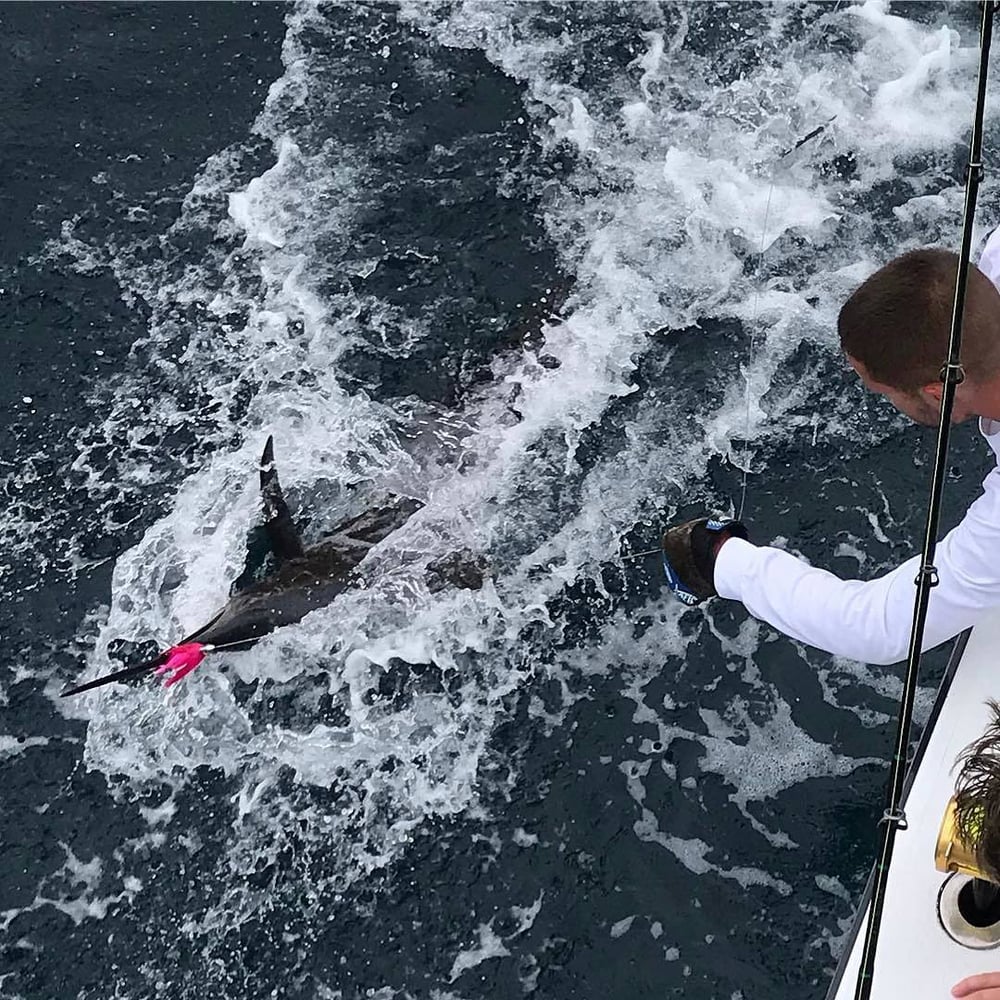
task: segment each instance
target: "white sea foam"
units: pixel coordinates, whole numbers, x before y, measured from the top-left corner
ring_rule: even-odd
[[[114,904],[130,900],[143,888],[143,882],[134,876],[125,876],[121,881],[121,891],[104,897],[98,894],[104,872],[103,862],[96,856],[86,863],[77,857],[69,846],[61,842],[59,846],[65,854],[64,863],[40,883],[31,904],[0,911],[0,929],[6,930],[17,917],[25,913],[50,908],[65,914],[77,925],[88,919],[103,919]]]
[[[497,356],[491,382],[469,391],[460,409],[366,394],[349,383],[345,357],[370,337],[383,357],[404,358],[435,332],[432,310],[409,311],[365,289],[384,262],[376,246],[359,248],[366,212],[380,203],[384,154],[397,137],[380,135],[365,149],[329,140],[317,123],[348,86],[327,64],[338,52],[337,17],[305,4],[290,14],[283,77],[273,84],[253,133],[272,150],[268,166],[247,177],[245,150],[223,150],[203,167],[163,245],[208,244],[194,267],[180,250],[151,263],[121,249],[88,247],[68,223],[60,248],[84,272],[110,265],[128,298],[148,306],[151,324],[130,368],[114,382],[106,421],[81,432],[78,464],[95,502],[162,491],[165,512],[115,565],[110,608],[88,669],[107,670],[112,639],[173,641],[222,603],[242,563],[245,532],[259,512],[253,473],[264,436],[274,433],[281,477],[291,499],[323,498],[307,529],[317,537],[370,491],[391,488],[421,498],[427,506],[369,557],[369,585],[225,662],[228,674],[204,668],[166,698],[150,688],[105,690],[88,697],[87,764],[140,789],[157,782],[179,787],[205,765],[234,777],[229,864],[240,873],[290,842],[328,867],[331,892],[395,861],[428,819],[471,814],[487,785],[492,733],[516,694],[544,672],[562,697],[532,700],[528,716],[539,729],[556,731],[581,695],[569,680],[612,677],[633,704],[639,759],[619,759],[623,786],[635,803],[635,843],[663,847],[690,873],[785,897],[792,887],[761,867],[719,860],[707,840],[678,834],[644,781],[675,777],[653,759],[675,741],[700,743],[700,772],[717,778],[767,846],[795,847],[789,835],[764,825],[749,807],[812,777],[845,775],[872,758],[853,758],[811,737],[755,663],[763,638],[752,623],[731,637],[709,619],[697,630],[682,622],[682,608],[660,602],[595,619],[599,641],[574,643],[554,606],[574,585],[608,598],[605,570],[618,564],[623,536],[690,503],[714,500],[705,475],[718,462],[756,469],[770,450],[825,411],[824,436],[876,440],[881,433],[817,377],[831,356],[838,303],[886,255],[956,233],[959,190],[944,168],[968,121],[970,53],[952,29],[903,21],[882,4],[828,8],[799,18],[791,5],[774,8],[742,74],[725,79],[693,43],[699,9],[623,11],[635,58],[625,64],[592,59],[587,79],[572,55],[601,47],[601,24],[543,25],[526,4],[402,4],[401,17],[438,45],[476,48],[520,85],[541,158],[572,153],[565,175],[533,184],[546,232],[576,283],[559,316],[544,323],[545,366],[532,348]],[[679,685],[652,704],[647,692],[669,663],[678,673],[691,644],[712,638],[720,650],[707,691],[725,681],[719,707],[701,707],[698,725],[672,721],[686,699]],[[494,577],[480,592],[427,592],[421,568],[459,546],[488,556]],[[235,883],[186,924],[187,934],[202,935],[261,905],[260,896]],[[450,978],[511,952],[512,942],[481,923],[477,943],[455,955]],[[396,696],[379,691],[383,678],[431,662],[441,677],[422,686],[410,676]],[[174,822],[173,799],[143,815],[160,832]],[[793,384],[779,380],[803,348],[809,354]],[[881,209],[879,185],[893,177],[902,186]],[[192,444],[192,458],[178,462],[169,435]],[[882,676],[852,674],[851,684],[892,687]],[[110,447],[118,477],[108,482],[99,457]],[[532,906],[514,914],[527,931],[540,912]],[[338,710],[336,719],[315,710],[322,696]],[[887,519],[873,512],[871,527],[888,537]],[[535,654],[561,645],[555,666]],[[711,359],[692,376],[683,359]],[[510,419],[509,398],[516,385],[518,420]],[[333,789],[341,793],[332,807],[317,793]],[[81,906],[96,906],[89,882]]]
[[[450,976],[452,983],[468,970],[476,967],[490,959],[507,957],[510,953],[499,936],[494,932],[491,924],[480,924],[477,930],[479,939],[478,945],[459,952],[453,963]]]
[[[16,737],[8,735],[0,735],[0,760],[8,759],[21,754],[33,747],[49,745],[50,740],[46,737]]]

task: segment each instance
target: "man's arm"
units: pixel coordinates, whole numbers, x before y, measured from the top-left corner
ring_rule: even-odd
[[[867,582],[841,579],[778,549],[754,546],[738,538],[730,538],[719,549],[714,568],[714,584],[720,596],[742,601],[750,612],[791,637],[834,654],[870,663],[889,664],[906,658],[920,557],[912,558],[888,574]],[[935,560],[940,582],[931,591],[923,643],[924,650],[937,645],[980,621],[989,610],[1000,609],[1000,469],[993,469],[984,482],[984,494],[972,504],[960,524],[938,544]]]

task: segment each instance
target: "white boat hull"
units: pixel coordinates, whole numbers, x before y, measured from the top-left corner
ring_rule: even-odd
[[[974,949],[959,944],[946,932],[938,917],[938,895],[948,876],[934,869],[936,839],[948,800],[953,793],[956,758],[968,744],[983,733],[992,718],[986,699],[1000,698],[1000,613],[974,628],[965,643],[960,638],[909,776],[905,805],[908,828],[897,833],[877,949],[871,997],[875,1000],[940,1000],[949,996],[951,985],[971,974],[1000,970],[1000,948]],[[868,916],[868,892],[857,916],[852,940],[844,953],[827,1000],[849,1000],[854,997]]]

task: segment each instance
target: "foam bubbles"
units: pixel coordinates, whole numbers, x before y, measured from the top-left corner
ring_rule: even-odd
[[[532,731],[558,734],[594,684],[616,689],[632,706],[628,746],[613,748],[635,847],[667,852],[689,876],[783,899],[793,891],[788,878],[753,862],[754,849],[793,851],[797,841],[758,810],[803,781],[847,775],[878,758],[851,754],[811,732],[757,662],[769,637],[750,622],[731,628],[628,590],[622,538],[649,533],[684,506],[735,503],[712,478],[761,467],[804,426],[856,449],[892,432],[863,419],[832,370],[834,317],[842,297],[885,256],[957,230],[957,184],[948,160],[968,121],[970,54],[954,29],[903,21],[880,6],[770,10],[754,30],[718,40],[710,9],[574,8],[570,25],[533,4],[403,4],[399,16],[369,12],[297,7],[289,17],[284,76],[273,84],[246,148],[224,150],[205,164],[157,253],[88,246],[68,223],[58,249],[84,273],[108,266],[151,319],[128,364],[97,390],[107,415],[79,433],[75,474],[86,482],[95,510],[143,506],[141,539],[115,562],[108,617],[98,625],[89,671],[107,670],[112,640],[172,642],[223,603],[243,561],[245,533],[259,513],[253,474],[264,437],[273,432],[281,478],[312,539],[386,488],[417,497],[426,507],[365,560],[366,586],[261,642],[251,654],[223,656],[166,697],[152,688],[107,689],[88,697],[87,765],[109,776],[124,799],[167,787],[169,799],[141,814],[158,835],[175,828],[206,773],[220,776],[218,866],[183,931],[211,952],[214,931],[284,904],[322,916],[353,886],[397,864],[426,825],[484,815],[484,802],[517,781],[514,762],[497,763],[494,735],[522,698]],[[397,206],[432,189],[435,225],[474,175],[464,134],[419,154],[388,96],[449,74],[433,62],[451,47],[472,48],[518,84],[534,142],[488,183],[537,216],[573,286],[556,313],[534,316],[533,339],[494,338],[477,379],[454,379],[461,392],[397,392],[386,373],[430,365],[419,352],[438,343],[441,372],[462,372],[472,349],[447,339],[490,307],[442,278],[449,235],[435,242]],[[754,834],[740,859],[675,826],[666,795],[695,813],[716,786]],[[479,591],[429,592],[426,564],[459,548],[487,557],[492,579]],[[514,937],[475,919],[447,980],[516,953]],[[892,682],[855,673],[821,677],[832,708],[842,681],[855,689]],[[521,934],[545,917],[538,902],[512,912]],[[85,865],[75,872],[86,914],[98,903]],[[858,506],[858,537],[890,529]],[[506,839],[534,850],[540,837],[517,827]],[[695,763],[665,759],[680,745],[695,745]],[[399,181],[416,155],[429,174]],[[633,916],[610,929],[625,936]],[[444,327],[447,308],[463,322]]]

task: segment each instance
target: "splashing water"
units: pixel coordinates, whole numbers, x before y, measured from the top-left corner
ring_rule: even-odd
[[[962,195],[954,158],[971,108],[972,30],[929,9],[919,21],[892,15],[885,6],[403,3],[393,10],[298,5],[288,13],[280,76],[247,138],[206,161],[171,225],[151,240],[88,242],[71,221],[45,253],[86,273],[107,268],[148,322],[119,372],[94,386],[94,419],[66,442],[71,481],[87,485],[84,529],[48,514],[41,525],[65,538],[50,572],[72,573],[93,562],[85,537],[128,529],[136,542],[119,555],[87,670],[107,670],[113,641],[172,643],[221,605],[244,562],[246,533],[259,514],[253,472],[263,439],[273,432],[282,481],[311,541],[386,489],[420,498],[426,506],[365,560],[367,586],[262,641],[250,654],[220,654],[166,697],[150,687],[103,689],[84,702],[87,768],[106,776],[114,800],[144,821],[114,850],[124,899],[166,936],[180,936],[187,959],[165,945],[115,980],[119,996],[165,981],[172,996],[240,994],[259,972],[239,935],[263,934],[273,961],[262,980],[295,979],[294,995],[445,996],[448,984],[480,996],[470,971],[518,963],[501,990],[531,992],[557,960],[557,932],[541,933],[551,889],[507,906],[509,921],[468,919],[440,960],[337,972],[327,927],[384,913],[371,889],[467,823],[483,841],[534,849],[532,835],[507,831],[502,810],[553,779],[533,753],[571,745],[591,763],[605,756],[575,727],[600,697],[630,705],[608,787],[632,850],[650,844],[707,886],[734,885],[765,907],[792,894],[793,855],[806,841],[779,805],[782,794],[808,781],[843,780],[881,759],[877,742],[802,721],[797,684],[767,670],[783,654],[823,689],[811,697],[852,731],[883,723],[877,707],[893,680],[790,647],[728,607],[692,615],[664,602],[654,578],[619,555],[655,542],[659,524],[689,507],[733,508],[741,469],[749,473],[750,513],[792,454],[826,488],[900,436],[898,421],[868,408],[838,365],[834,331],[838,304],[885,257],[957,234]],[[839,506],[815,555],[840,545],[889,563],[910,515],[884,508],[885,544],[871,545],[867,508],[854,499]],[[159,909],[142,873],[150,852],[173,840],[186,849],[190,888]],[[460,548],[486,557],[491,577],[481,591],[429,590],[426,566]],[[26,558],[38,543],[38,519],[15,508],[3,528],[11,558]],[[716,988],[693,946],[664,939],[663,959],[697,963],[706,997]],[[741,833],[730,842],[700,815],[732,807]],[[638,933],[630,914],[606,934],[620,944]],[[87,869],[85,898],[95,896],[102,874]],[[569,841],[554,825],[542,840]],[[782,530],[761,512],[760,529]],[[998,212],[987,197],[983,225]]]

